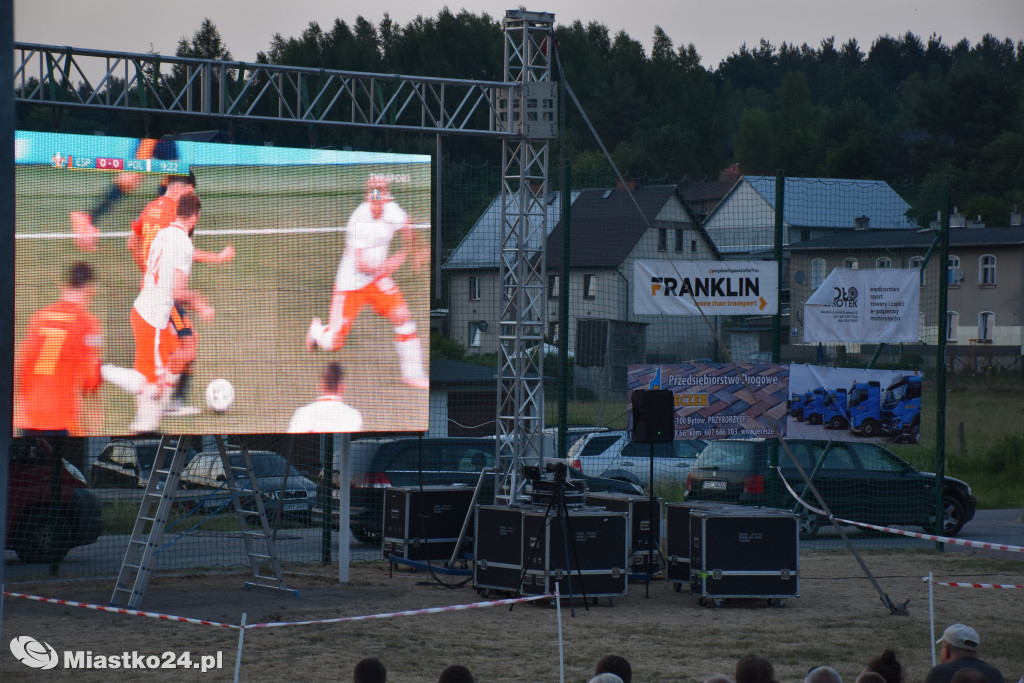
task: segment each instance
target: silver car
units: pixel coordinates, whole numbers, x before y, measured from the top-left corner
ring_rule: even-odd
[[[590,434],[576,442],[568,452],[569,465],[582,470],[587,475],[626,481],[646,488],[650,480],[651,452],[653,448],[654,484],[675,483],[684,484],[690,468],[707,443],[701,440],[678,440],[668,443],[645,444],[633,442],[627,431],[610,431]]]

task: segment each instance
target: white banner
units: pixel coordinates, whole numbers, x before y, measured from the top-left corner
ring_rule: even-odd
[[[634,265],[634,311],[638,314],[698,315],[702,312],[707,315],[774,315],[778,306],[778,267],[775,261],[693,261],[635,260]]]
[[[895,343],[920,341],[919,321],[920,299],[920,271],[916,269],[855,269],[839,268],[834,270],[806,302],[804,308],[804,341],[825,342]]]

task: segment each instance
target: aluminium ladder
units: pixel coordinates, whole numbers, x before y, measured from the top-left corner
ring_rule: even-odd
[[[110,605],[138,608],[144,598],[156,555],[162,548],[163,536],[174,501],[180,488],[180,479],[193,436],[165,436],[161,439],[114,590]],[[216,440],[226,478],[226,482],[237,517],[247,556],[255,581],[244,584],[247,590],[254,587],[284,590],[298,594],[285,587],[282,573],[272,534],[247,447],[241,447],[241,464],[233,465],[222,438],[218,436]],[[249,486],[243,488],[237,478],[244,472],[248,477]]]

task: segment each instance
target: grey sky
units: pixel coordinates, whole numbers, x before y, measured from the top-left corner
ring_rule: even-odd
[[[949,45],[965,37],[975,44],[986,33],[1016,41],[1024,38],[1024,0],[843,0],[732,0],[724,3],[705,0],[552,0],[523,6],[527,9],[554,13],[556,24],[565,25],[577,20],[605,24],[613,35],[623,29],[649,51],[655,25],[660,25],[676,45],[694,43],[705,67],[712,68],[744,43],[755,47],[763,36],[776,46],[784,42],[817,46],[823,38],[834,35],[838,46],[853,36],[866,53],[874,39],[885,34],[900,36],[909,30],[925,40],[935,32]],[[132,52],[154,51],[171,56],[180,37],[191,37],[205,16],[214,22],[235,59],[254,62],[257,52],[266,49],[275,32],[290,37],[299,35],[312,20],[327,30],[338,17],[351,25],[359,14],[376,25],[387,9],[392,19],[403,26],[418,15],[433,16],[447,3],[405,0],[363,4],[321,0],[176,0],[167,3],[150,0],[15,0],[15,41]],[[498,20],[517,3],[470,2],[447,4],[454,11],[486,12]]]

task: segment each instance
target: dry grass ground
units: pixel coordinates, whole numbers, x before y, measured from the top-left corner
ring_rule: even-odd
[[[565,600],[562,607],[565,681],[586,682],[598,657],[615,652],[632,661],[635,682],[698,681],[715,672],[732,672],[736,660],[746,653],[761,653],[774,662],[780,682],[800,681],[811,665],[829,664],[851,683],[866,660],[886,647],[894,649],[904,665],[907,683],[922,681],[930,667],[928,590],[921,578],[933,571],[936,580],[1024,584],[1024,563],[962,554],[913,551],[868,552],[863,558],[884,590],[897,604],[909,599],[910,616],[891,616],[851,555],[842,552],[802,552],[800,597],[788,600],[784,608],[767,607],[764,600],[733,601],[720,608],[700,607],[695,597],[662,580],[646,586],[632,583],[627,596],[599,600],[587,610],[577,601],[574,618]],[[467,664],[481,683],[559,681],[559,651],[556,609],[548,602],[454,612],[324,625],[284,627],[246,631],[240,679],[244,681],[348,681],[355,661],[368,654],[378,655],[389,668],[389,681],[433,681],[448,663]],[[166,622],[5,598],[0,680],[128,681],[133,680],[231,680],[238,643],[237,630]],[[238,624],[245,611],[248,623],[326,619],[477,602],[481,599],[470,585],[451,590],[434,582],[428,572],[397,568],[392,576],[384,564],[355,565],[350,585],[338,585],[334,569],[315,567],[289,575],[289,583],[300,590],[299,599],[276,593],[243,591],[244,574],[153,578],[143,607],[147,610]],[[934,608],[937,629],[958,621],[973,625],[981,633],[984,658],[999,666],[1010,683],[1024,674],[1022,591],[936,587]],[[14,660],[6,643],[22,634],[50,643],[56,650],[88,650],[99,656],[135,650],[145,654],[190,651],[194,657],[221,651],[225,669],[202,675],[192,671],[35,671]],[[89,581],[18,585],[7,590],[103,604],[110,600],[110,582]],[[458,577],[441,576],[449,584]]]

